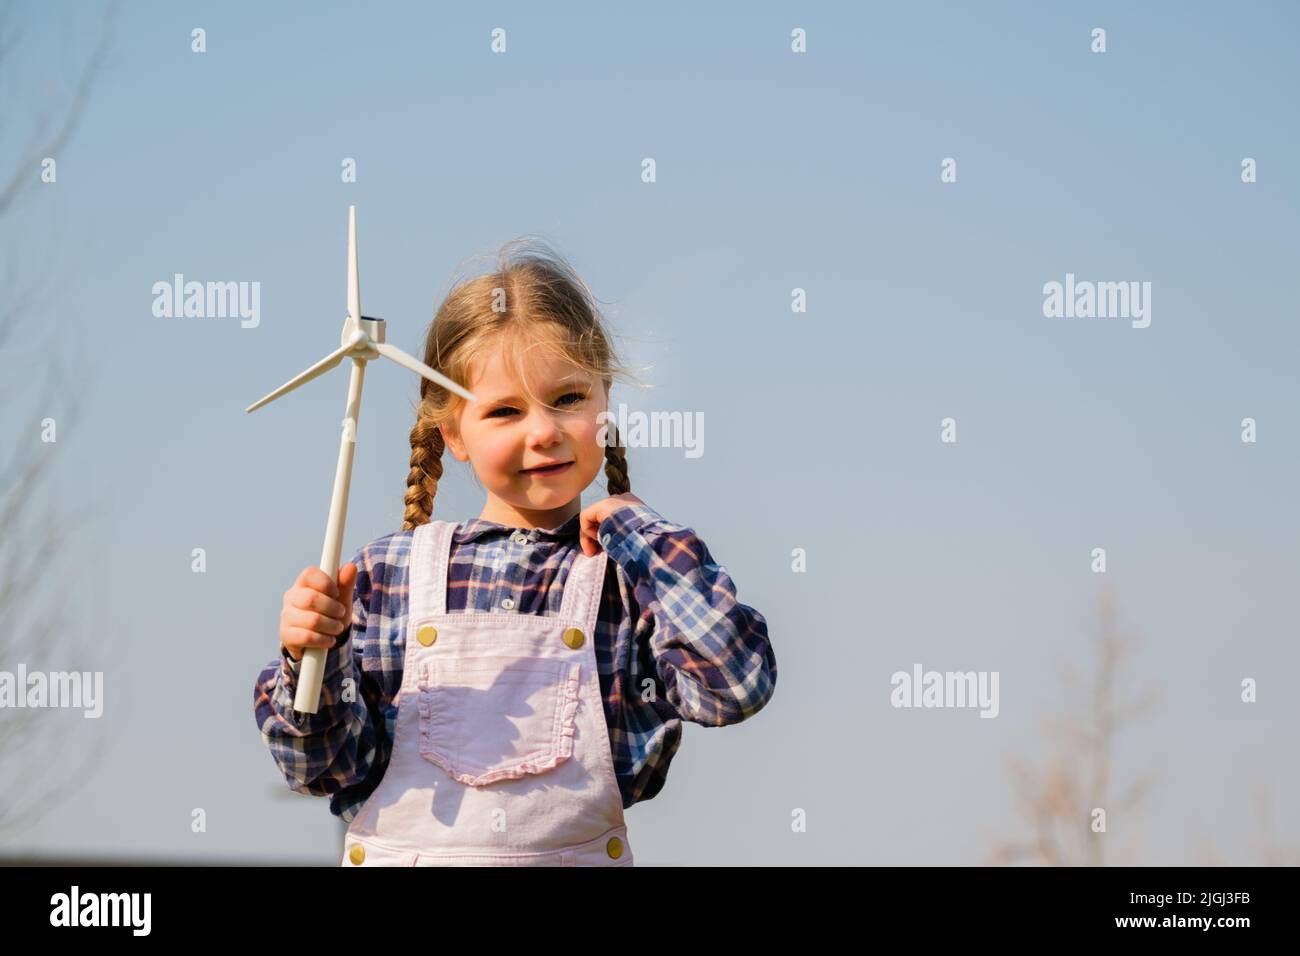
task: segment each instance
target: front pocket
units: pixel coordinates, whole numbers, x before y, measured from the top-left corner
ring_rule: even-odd
[[[550,658],[482,657],[431,662],[418,689],[421,755],[459,781],[474,788],[551,770],[571,757],[581,674],[580,662]]]

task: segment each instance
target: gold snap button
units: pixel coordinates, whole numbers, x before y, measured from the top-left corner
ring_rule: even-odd
[[[354,844],[350,849],[349,854],[349,858],[353,864],[359,865],[364,862],[365,854],[364,847],[359,844]]]
[[[572,627],[566,629],[563,633],[562,638],[565,644],[571,648],[576,649],[583,645],[585,637],[582,630],[576,627]]]
[[[621,840],[617,837],[612,837],[607,843],[607,854],[613,859],[617,859],[621,857],[622,853],[622,845]]]
[[[429,646],[433,644],[437,637],[437,629],[431,625],[425,625],[420,627],[417,633],[417,638],[422,645]]]

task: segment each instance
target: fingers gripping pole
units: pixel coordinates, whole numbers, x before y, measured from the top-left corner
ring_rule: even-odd
[[[362,358],[353,357],[346,410],[325,538],[319,566],[332,580],[337,580],[346,515],[366,361]],[[294,702],[294,709],[299,712],[317,714],[328,649],[315,647],[304,650]],[[349,637],[349,631],[339,633],[337,644],[342,645]],[[352,653],[349,645],[339,653]],[[350,628],[351,610],[349,606],[347,617]]]

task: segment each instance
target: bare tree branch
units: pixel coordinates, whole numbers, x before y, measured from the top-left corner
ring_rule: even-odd
[[[990,859],[1002,863],[1022,861],[1046,865],[1102,865],[1105,859],[1104,842],[1091,828],[1092,811],[1099,807],[1109,814],[1135,811],[1154,784],[1155,774],[1149,770],[1112,798],[1115,740],[1135,719],[1151,710],[1157,697],[1151,689],[1130,702],[1118,703],[1118,687],[1137,640],[1118,634],[1113,596],[1104,590],[1099,599],[1098,628],[1091,642],[1095,673],[1086,678],[1075,665],[1064,663],[1057,670],[1066,689],[1062,711],[1045,718],[1046,738],[1053,743],[1037,770],[1024,759],[1008,757],[1012,788],[1023,815],[1032,822],[1032,839],[1012,838],[996,841]]]
[[[82,531],[98,511],[78,515],[75,526],[62,517],[64,499],[56,488],[54,467],[71,436],[90,383],[87,375],[65,376],[57,342],[34,342],[24,368],[37,380],[16,393],[30,403],[25,414],[10,397],[16,376],[4,376],[6,422],[15,422],[18,432],[3,443],[7,458],[0,474],[0,610],[7,623],[0,636],[5,661],[37,670],[49,661],[59,670],[86,670],[84,663],[98,651],[89,628],[70,627],[71,607],[60,589],[59,559],[66,558],[74,531]],[[11,769],[0,778],[0,838],[15,839],[53,809],[84,789],[79,782],[104,759],[99,721],[89,720],[72,732],[62,718],[74,715],[29,708],[0,709],[0,765]],[[39,185],[33,158],[58,153],[67,144],[81,120],[92,87],[109,49],[118,2],[106,8],[103,31],[76,85],[71,105],[51,139],[43,138],[52,121],[42,114],[32,146],[17,154],[17,166],[0,177],[0,221],[11,216],[22,193]],[[35,309],[44,291],[43,284],[31,282],[31,271],[20,265],[18,256],[5,253],[5,297],[0,307],[0,347],[15,334],[23,315]],[[9,5],[0,8],[0,67],[7,67],[24,31]],[[43,417],[55,419],[56,441],[41,441]],[[25,249],[33,246],[29,229],[22,239]],[[13,358],[16,350],[5,348],[5,358]],[[0,228],[0,235],[14,235],[16,231]],[[14,114],[12,100],[4,114]]]
[[[4,215],[31,180],[33,173],[32,169],[40,158],[57,154],[68,141],[79,123],[88,100],[91,88],[112,42],[115,21],[120,4],[115,0],[105,7],[104,21],[99,40],[83,70],[80,79],[75,88],[71,105],[54,137],[47,142],[43,142],[44,132],[50,124],[48,114],[41,113],[33,146],[22,154],[8,181],[0,190],[0,218]]]

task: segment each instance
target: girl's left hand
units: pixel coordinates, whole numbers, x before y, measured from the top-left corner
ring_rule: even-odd
[[[599,527],[602,521],[614,511],[631,503],[645,505],[639,498],[629,492],[602,499],[584,508],[580,514],[580,542],[585,555],[594,556],[602,550],[598,537]]]

